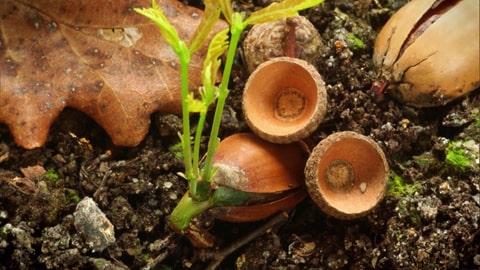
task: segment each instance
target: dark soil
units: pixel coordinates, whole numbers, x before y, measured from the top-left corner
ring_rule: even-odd
[[[218,240],[216,249],[197,249],[184,237],[174,233],[166,224],[166,218],[186,190],[186,183],[177,173],[183,171],[183,164],[175,147],[178,142],[177,132],[181,126],[179,117],[158,113],[152,116],[151,130],[140,146],[132,148],[115,147],[98,125],[81,113],[66,109],[53,125],[46,146],[32,150],[25,150],[15,145],[7,127],[0,125],[0,258],[0,269],[136,269],[154,266],[158,269],[205,269],[215,256],[233,245],[233,252],[226,257],[218,269],[478,269],[480,265],[480,180],[478,154],[480,138],[480,98],[478,90],[443,107],[419,109],[403,105],[387,96],[379,97],[369,89],[376,76],[371,59],[376,34],[388,19],[405,1],[379,1],[382,7],[370,1],[347,1],[339,0],[325,3],[304,13],[320,31],[326,49],[317,66],[326,83],[328,95],[328,112],[326,118],[310,138],[314,145],[333,132],[348,130],[367,135],[377,141],[387,156],[391,171],[391,183],[387,196],[379,206],[366,217],[345,221],[326,216],[308,197],[284,218],[274,217],[269,228],[243,246],[237,242],[269,221],[239,224],[217,221],[204,214],[198,221]],[[73,214],[79,201],[86,196],[92,197],[114,227],[115,242],[105,248],[94,249],[76,228]],[[240,50],[231,83],[231,90],[220,134],[222,138],[234,133],[248,132],[241,108],[241,96],[247,75]],[[447,145],[455,140],[460,148],[473,154],[472,164],[462,167],[446,162]],[[248,11],[266,5],[269,1],[236,1],[235,9]],[[348,44],[346,37],[351,32],[364,42],[364,47],[338,47],[339,41]],[[22,174],[21,169],[36,165],[42,167],[49,172],[41,176]],[[101,243],[93,243],[94,247],[103,247]]]

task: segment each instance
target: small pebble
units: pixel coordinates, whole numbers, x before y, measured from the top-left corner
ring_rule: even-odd
[[[84,197],[78,204],[74,213],[74,224],[78,232],[82,236],[89,247],[95,252],[100,252],[116,241],[114,233],[114,226],[105,215],[98,207],[92,198],[88,197]]]
[[[360,189],[362,193],[365,193],[367,186],[368,185],[364,182],[362,182],[359,186]]]

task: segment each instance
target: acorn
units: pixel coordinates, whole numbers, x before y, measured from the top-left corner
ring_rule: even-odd
[[[378,79],[371,88],[380,94],[384,91],[407,104],[419,107],[427,107],[443,105],[476,89],[480,86],[479,13],[479,1],[474,0],[454,1],[422,0],[414,0],[405,5],[392,16],[378,35],[376,40],[373,57],[374,63],[380,74]]]
[[[272,22],[253,25],[243,42],[244,60],[250,73],[254,71],[258,65],[272,58],[285,56],[303,59],[311,64],[315,65],[321,56],[325,48],[322,42],[320,34],[312,23],[305,16],[295,16],[293,17],[280,19]]]
[[[289,57],[278,57],[264,62],[251,74],[246,83],[244,91],[242,104],[246,122],[253,132],[265,140],[276,143],[290,143],[307,137],[317,128],[324,118],[327,108],[327,96],[324,82],[315,67],[303,60]]]
[[[212,215],[221,220],[237,222],[255,221],[263,219],[280,211],[292,208],[306,197],[306,191],[304,187],[304,169],[308,154],[308,148],[301,142],[282,145],[275,144],[265,141],[250,133],[242,133],[229,136],[221,141],[213,159],[213,167],[216,171],[212,181],[212,185],[214,189],[213,198],[213,207],[209,210]]]
[[[385,194],[388,180],[389,167],[383,151],[373,140],[363,135],[350,131],[344,131],[331,134],[314,147],[305,167],[306,185],[311,198],[323,212],[339,219],[351,219],[365,216],[382,200]]]

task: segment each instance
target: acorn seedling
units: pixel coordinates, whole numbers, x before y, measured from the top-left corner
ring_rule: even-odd
[[[230,1],[224,0],[205,0],[205,10],[201,21],[191,40],[187,42],[181,40],[176,30],[170,23],[159,6],[152,0],[152,8],[142,9],[135,9],[135,11],[154,21],[165,39],[178,56],[180,61],[183,129],[180,138],[185,168],[184,176],[188,182],[189,188],[169,217],[169,225],[177,232],[189,236],[196,235],[196,230],[192,226],[190,219],[214,206],[220,206],[226,203],[239,205],[257,196],[256,194],[216,187],[211,183],[215,171],[212,166],[212,160],[219,143],[218,134],[226,98],[229,94],[228,85],[236,51],[241,34],[248,25],[268,22],[279,19],[298,15],[298,11],[312,7],[322,2],[324,0],[285,0],[268,6],[252,13],[247,17],[243,13],[235,12]],[[189,91],[188,85],[189,77],[188,68],[192,54],[205,45],[210,34],[215,24],[219,19],[221,12],[228,23],[229,27],[219,32],[211,39],[205,59],[202,71],[202,81],[203,85],[199,90],[199,98],[195,97],[194,93]],[[215,103],[215,110],[209,138],[207,153],[201,162],[200,148],[201,139],[208,108]],[[192,142],[190,127],[190,116],[193,112],[199,114],[197,128]],[[215,85],[217,73],[221,64],[220,58],[226,51],[226,58],[223,69],[222,78],[219,87]],[[201,246],[210,244],[192,241],[193,243]]]

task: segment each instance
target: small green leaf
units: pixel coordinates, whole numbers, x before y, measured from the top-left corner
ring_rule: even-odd
[[[298,2],[295,6],[295,9],[298,11],[310,8],[315,6],[323,2],[325,0],[308,0],[304,1],[295,1]]]
[[[229,29],[227,28],[217,33],[213,38],[210,43],[204,63],[202,74],[202,81],[206,91],[210,91],[215,90],[214,87],[216,81],[218,70],[221,64],[220,57],[224,54],[228,47],[228,33]]]
[[[231,25],[232,23],[233,14],[234,14],[233,8],[230,0],[218,0],[223,14],[228,23]]]
[[[219,5],[218,0],[205,0],[205,7],[204,12],[202,16],[202,19],[189,43],[189,47],[191,54],[195,53],[199,49],[201,48],[207,39],[216,23],[218,20],[220,13],[220,9]]]
[[[248,24],[256,24],[270,22],[279,19],[298,15],[298,11],[308,8],[312,7],[324,1],[322,0],[286,0],[281,2],[275,2],[264,8],[254,12],[250,14],[250,16],[244,21]]]
[[[152,0],[152,8],[143,9],[135,8],[134,9],[136,12],[148,18],[157,24],[163,37],[164,37],[167,42],[181,58],[185,58],[189,59],[189,52],[187,47],[185,43],[180,39],[176,30],[170,23],[164,14],[161,8],[156,4],[155,0]]]
[[[188,98],[188,104],[189,112],[199,113],[203,113],[207,111],[207,107],[203,101],[195,98],[193,94],[194,93],[189,93]]]

